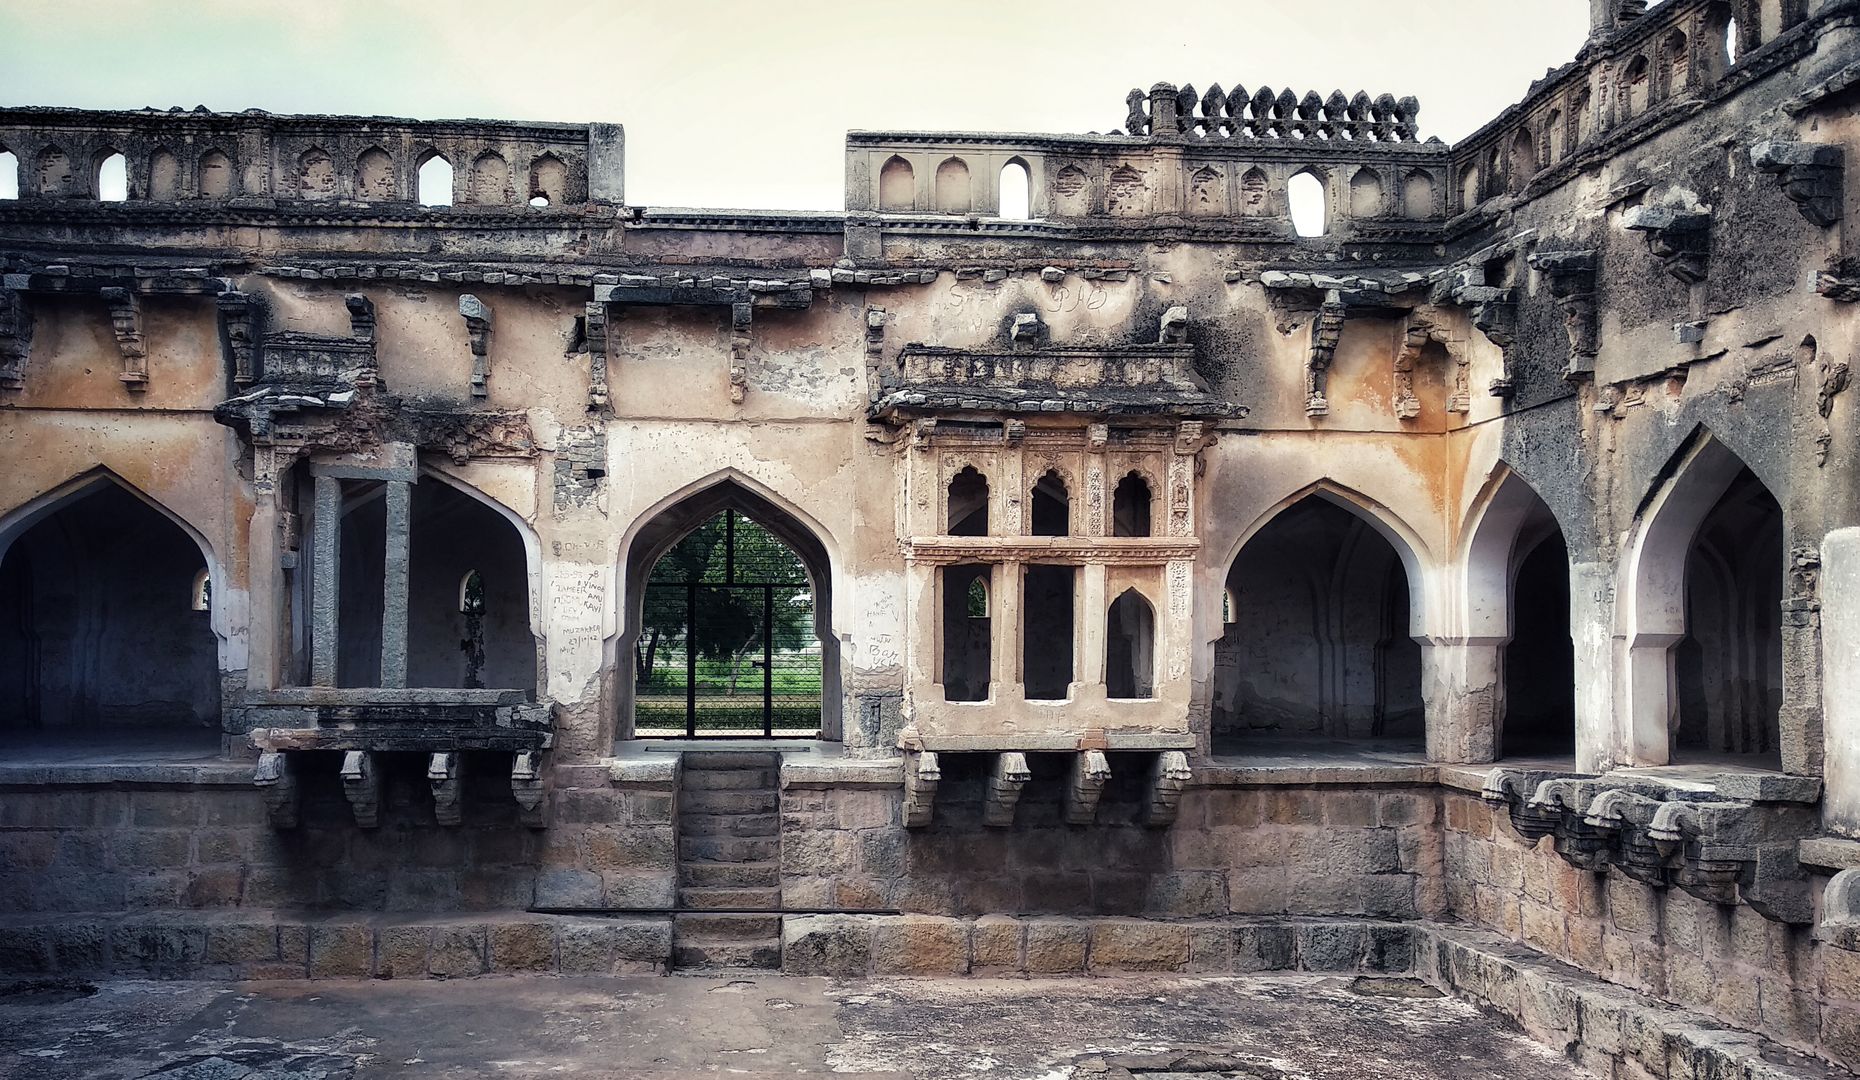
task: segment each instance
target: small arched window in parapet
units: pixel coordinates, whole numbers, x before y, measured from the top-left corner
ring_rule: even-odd
[[[1636,56],[1625,69],[1620,83],[1618,113],[1619,119],[1625,121],[1643,114],[1650,104],[1650,66],[1646,56]]]
[[[545,153],[532,160],[530,170],[528,203],[533,207],[558,207],[566,204],[568,171],[564,162],[553,153]],[[543,200],[539,205],[538,199]]]
[[[1734,14],[1729,0],[1715,0],[1707,6],[1700,25],[1701,42],[1702,82],[1708,84],[1719,80],[1734,62],[1738,51]]]
[[[1264,215],[1270,213],[1270,186],[1268,178],[1264,171],[1256,167],[1250,169],[1243,175],[1241,184],[1242,215]]]
[[[1660,99],[1684,95],[1688,87],[1690,70],[1689,45],[1687,37],[1682,31],[1675,29],[1661,40],[1661,80]]]
[[[972,578],[967,588],[965,600],[966,616],[970,619],[986,619],[990,617],[990,606],[987,580],[982,575]]]
[[[453,202],[453,167],[447,158],[437,152],[430,152],[422,161],[418,169],[417,179],[418,203],[427,206],[451,206]]]
[[[228,198],[233,194],[233,174],[232,163],[226,154],[218,150],[209,150],[201,155],[198,166],[197,189],[200,197],[217,199]]]
[[[1574,120],[1573,137],[1569,149],[1573,151],[1585,145],[1592,136],[1595,128],[1594,100],[1589,88],[1583,87],[1571,101],[1571,114]]]
[[[1520,127],[1514,135],[1510,145],[1508,190],[1512,194],[1521,193],[1537,169],[1536,140],[1528,127]]]
[[[1724,31],[1723,44],[1725,56],[1725,65],[1727,69],[1737,63],[1742,53],[1741,29],[1737,19],[1733,17],[1728,20]]]
[[[17,155],[11,151],[0,147],[0,200],[15,200],[19,198],[19,163]]]
[[[1151,535],[1152,494],[1148,483],[1139,473],[1132,471],[1119,481],[1113,493],[1112,535],[1116,537],[1147,537]]]
[[[1014,220],[1027,220],[1030,216],[1030,174],[1025,163],[1015,158],[1002,167],[999,178],[999,217]]]
[[[954,536],[988,536],[988,517],[989,487],[986,479],[974,466],[965,466],[951,479],[947,494],[947,534]]]
[[[106,202],[123,202],[129,198],[129,182],[126,156],[119,151],[108,151],[98,161],[95,177],[95,193],[98,200]]]
[[[1357,171],[1351,180],[1350,192],[1351,200],[1351,216],[1357,218],[1373,218],[1381,215],[1383,208],[1383,184],[1380,176],[1373,167],[1365,166]]]
[[[1222,623],[1224,627],[1233,625],[1237,620],[1237,605],[1234,592],[1231,587],[1223,588],[1222,599]]]
[[[1036,482],[1031,492],[1031,534],[1038,536],[1068,536],[1070,520],[1069,493],[1064,477],[1055,469],[1048,469]]]
[[[971,208],[970,174],[966,163],[960,159],[952,157],[944,161],[938,168],[935,179],[936,209],[941,212],[967,213]]]
[[[358,198],[371,201],[391,200],[395,193],[393,161],[386,151],[377,146],[363,151],[358,157],[355,174],[355,193]]]
[[[1470,211],[1480,203],[1480,179],[1478,170],[1475,166],[1466,165],[1460,175],[1460,211]]]
[[[1482,177],[1484,182],[1483,193],[1487,199],[1503,194],[1506,190],[1505,166],[1503,153],[1498,146],[1493,146],[1487,153]]]
[[[191,610],[201,612],[211,611],[212,595],[212,583],[208,568],[202,567],[195,575],[190,586],[189,605]]]
[[[1089,211],[1089,179],[1085,171],[1076,165],[1068,164],[1059,169],[1053,178],[1051,188],[1051,213],[1061,217],[1085,217]]]
[[[460,579],[458,598],[458,611],[466,615],[482,615],[485,610],[485,592],[483,579],[479,569],[470,569]]]
[[[51,197],[65,197],[72,194],[75,179],[69,155],[56,145],[49,145],[41,150],[37,157],[35,188],[40,195]]]
[[[336,174],[333,158],[319,147],[311,147],[303,152],[298,159],[297,176],[297,192],[299,198],[307,200],[325,200],[335,198],[337,194]]]
[[[1553,109],[1546,119],[1544,125],[1544,156],[1542,164],[1547,167],[1560,162],[1566,154],[1567,146],[1567,125],[1562,111]]]
[[[1437,199],[1435,182],[1431,173],[1424,169],[1414,169],[1406,176],[1403,183],[1403,216],[1409,219],[1420,220],[1434,217],[1437,213]]]
[[[1293,176],[1288,183],[1287,194],[1291,218],[1296,234],[1301,237],[1321,237],[1328,232],[1328,216],[1327,197],[1323,180],[1309,169]]]
[[[178,198],[180,191],[180,164],[176,157],[165,148],[157,148],[150,156],[148,197],[152,200],[169,201]]]
[[[909,211],[915,209],[916,193],[914,171],[910,163],[902,157],[894,155],[883,164],[879,178],[879,209],[889,211]]]
[[[473,161],[469,191],[471,202],[482,205],[500,205],[508,202],[509,169],[506,160],[495,151],[485,151]]]

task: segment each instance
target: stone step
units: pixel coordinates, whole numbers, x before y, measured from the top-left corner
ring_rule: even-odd
[[[774,792],[776,788],[776,775],[773,770],[761,769],[688,771],[681,780],[682,787],[687,791],[700,790],[750,790]]]
[[[694,860],[680,862],[681,883],[693,887],[762,888],[780,886],[780,866],[774,861],[748,862]]]
[[[779,768],[781,756],[777,753],[763,752],[686,750],[681,755],[681,769],[685,772],[727,770],[743,768],[775,770]]]
[[[721,910],[780,911],[780,888],[699,888],[681,887],[678,891],[679,906],[686,909],[699,910]]]
[[[779,938],[762,941],[698,940],[675,942],[672,951],[672,967],[677,970],[779,970],[781,966],[781,947]]]
[[[743,913],[680,913],[673,916],[675,939],[682,940],[688,938],[714,941],[721,940],[779,940],[783,916],[775,914]]]
[[[709,836],[682,836],[679,841],[679,860],[749,863],[774,861],[779,858],[780,840],[778,836],[756,837]]]
[[[769,814],[778,811],[778,795],[772,790],[751,791],[705,790],[682,790],[679,799],[680,814]]]
[[[745,815],[681,814],[678,823],[679,835],[697,837],[719,836],[734,837],[774,837],[779,835],[781,819],[775,814]]]

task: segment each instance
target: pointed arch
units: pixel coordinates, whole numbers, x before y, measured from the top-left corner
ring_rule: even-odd
[[[180,196],[180,163],[173,153],[164,147],[157,147],[151,154],[149,166],[148,198],[160,201],[172,201]]]
[[[909,161],[898,155],[894,155],[882,165],[879,177],[879,209],[891,211],[907,211],[915,209],[916,199],[916,185],[914,171]]]
[[[14,201],[20,197],[20,164],[18,156],[0,143],[0,200]]]
[[[529,189],[525,200],[534,208],[566,206],[568,190],[568,168],[561,158],[552,153],[544,153],[531,161],[529,176]]]
[[[392,199],[395,194],[395,180],[393,160],[389,154],[379,146],[371,146],[359,154],[356,163],[354,183],[356,196],[361,199],[371,201],[382,201]]]
[[[1360,517],[1394,547],[1408,577],[1411,605],[1413,633],[1422,635],[1432,608],[1427,607],[1425,582],[1430,550],[1418,532],[1385,505],[1347,486],[1326,478],[1310,483],[1278,501],[1251,521],[1229,547],[1221,565],[1231,568],[1247,544],[1279,515],[1309,498],[1324,499]]]
[[[1014,220],[1027,220],[1031,218],[1031,171],[1023,159],[1017,157],[1011,159],[1003,165],[998,175],[997,217]]]
[[[1364,165],[1352,176],[1350,184],[1351,216],[1358,218],[1371,218],[1380,216],[1383,211],[1383,184],[1380,174],[1372,167]]]
[[[1316,169],[1306,168],[1292,176],[1287,185],[1288,206],[1295,233],[1301,237],[1310,238],[1324,236],[1329,230],[1329,199],[1325,179]]]
[[[78,186],[74,168],[69,154],[55,144],[49,144],[41,149],[36,159],[36,178],[35,187],[38,194],[47,197],[67,197],[75,194]]]
[[[422,205],[432,207],[452,206],[454,200],[454,172],[452,164],[447,157],[436,149],[428,149],[419,159],[416,174],[417,201]]]
[[[1421,220],[1434,217],[1438,214],[1435,179],[1428,170],[1416,168],[1407,174],[1403,183],[1403,216],[1410,219]]]
[[[615,653],[626,663],[642,633],[647,583],[654,565],[681,540],[719,513],[732,510],[754,521],[799,557],[813,594],[814,632],[820,643],[822,675],[821,739],[839,740],[842,732],[841,641],[834,628],[836,579],[841,563],[833,536],[818,521],[764,485],[734,468],[726,468],[686,485],[660,499],[638,516],[621,541],[621,617]],[[618,724],[615,738],[633,737],[635,696],[633,679],[623,676],[617,680]]]
[[[939,212],[956,213],[968,213],[972,207],[971,177],[967,163],[959,157],[949,157],[939,165],[935,177],[936,208]]]
[[[200,155],[197,169],[196,190],[200,198],[227,198],[234,194],[234,174],[231,160],[227,154],[217,149],[209,149]]]
[[[1149,699],[1154,697],[1156,688],[1155,655],[1155,613],[1153,605],[1136,587],[1125,589],[1108,607],[1106,617],[1106,644],[1104,680],[1107,696],[1112,699]]]
[[[509,167],[504,157],[494,151],[488,150],[478,155],[473,163],[469,191],[471,202],[482,205],[501,205],[509,202],[508,191],[510,179]]]
[[[318,146],[312,146],[303,151],[298,157],[296,170],[297,190],[298,197],[307,200],[326,200],[335,198],[338,194],[334,161],[328,153]]]
[[[532,524],[516,511],[469,482],[427,463],[422,463],[420,474],[438,481],[489,508],[510,524],[522,541],[529,584],[529,627],[540,643],[544,636],[543,587],[544,566],[540,539]]]
[[[1690,722],[1680,685],[1679,648],[1694,630],[1691,602],[1701,550],[1701,535],[1729,497],[1741,491],[1767,503],[1773,516],[1774,535],[1760,546],[1775,565],[1756,569],[1756,584],[1774,592],[1778,614],[1785,572],[1782,509],[1772,490],[1708,428],[1700,424],[1681,444],[1638,512],[1623,571],[1625,587],[1617,607],[1618,636],[1626,651],[1622,674],[1625,683],[1616,708],[1636,764],[1665,764],[1672,760],[1682,724]],[[1771,734],[1757,739],[1768,746],[1759,752],[1793,756],[1780,746],[1779,703],[1765,705]],[[1796,733],[1811,745],[1819,742],[1821,732]],[[1776,627],[1777,641],[1766,643],[1771,650],[1779,646],[1780,625]]]

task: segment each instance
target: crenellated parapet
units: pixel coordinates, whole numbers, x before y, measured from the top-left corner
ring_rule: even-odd
[[[177,208],[229,204],[250,208],[307,202],[359,208],[417,203],[527,211],[623,201],[623,134],[620,126],[275,114],[257,110],[234,113],[171,110],[103,111],[50,108],[0,108],[0,148],[13,152],[19,165],[19,212],[39,212],[56,203],[109,200],[119,205],[164,204]],[[423,190],[421,169],[435,159],[443,159],[441,191]],[[125,191],[105,192],[104,167],[120,156]]]
[[[1250,92],[1242,85],[1226,92],[1216,83],[1200,95],[1191,84],[1178,88],[1168,83],[1158,83],[1146,93],[1133,88],[1127,96],[1128,113],[1123,129],[1132,136],[1245,139],[1344,140],[1355,142],[1417,142],[1420,104],[1413,96],[1398,99],[1387,93],[1372,98],[1362,90],[1347,99],[1339,89],[1325,97],[1312,90],[1301,96],[1289,89],[1276,92],[1265,86]]]
[[[1699,781],[1648,774],[1577,775],[1499,768],[1488,774],[1481,797],[1505,811],[1513,831],[1529,845],[1551,836],[1556,853],[1578,869],[1598,873],[1617,872],[1656,888],[1673,888],[1718,905],[1748,904],[1765,918],[1797,926],[1814,922],[1812,884],[1796,860],[1799,843],[1819,829],[1814,807],[1820,793],[1818,780],[1779,776],[1729,776]]]

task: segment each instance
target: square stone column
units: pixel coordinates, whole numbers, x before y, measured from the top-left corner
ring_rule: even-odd
[[[405,688],[407,680],[410,543],[410,482],[395,480],[387,482],[385,490],[385,542],[380,672],[380,686],[390,688]]]
[[[992,635],[990,700],[996,703],[1025,700],[1024,688],[1019,678],[1023,638],[1022,614],[1024,582],[1023,565],[1015,562],[999,563],[999,582],[992,595],[991,629]]]
[[[1825,822],[1831,831],[1860,840],[1860,526],[1831,531],[1823,542],[1820,587],[1822,630],[1821,636],[1824,701],[1823,734],[1825,749]]]
[[[311,685],[331,687],[337,685],[340,596],[340,524],[342,504],[342,481],[335,476],[317,475],[314,479],[313,551],[310,586],[311,604]]]

